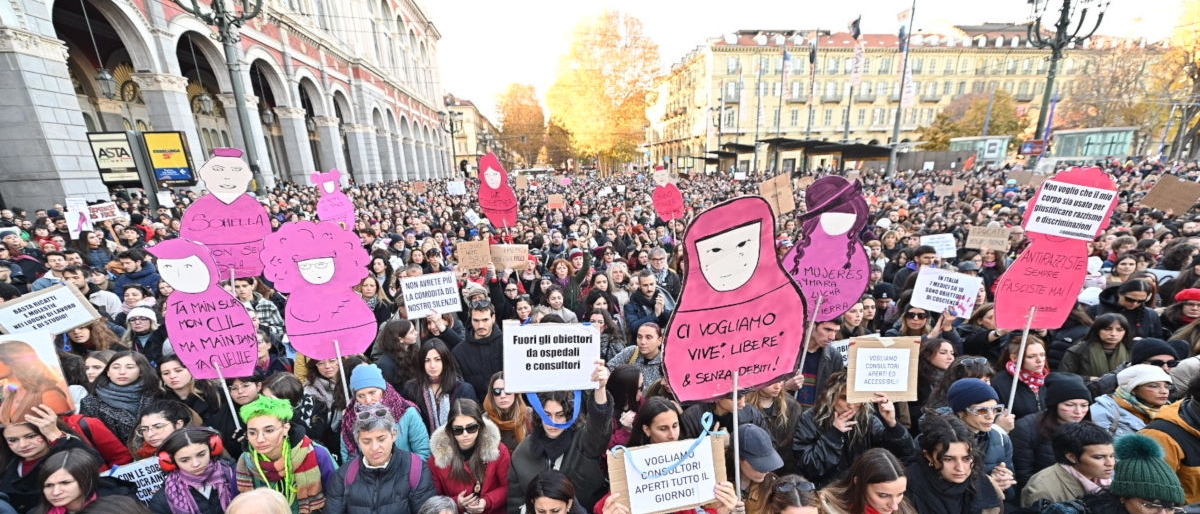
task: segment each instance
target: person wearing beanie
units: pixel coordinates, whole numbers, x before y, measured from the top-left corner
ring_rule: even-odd
[[[1135,364],[1118,373],[1118,388],[1111,394],[1097,398],[1091,409],[1092,422],[1111,431],[1117,437],[1140,430],[1156,417],[1159,409],[1169,403],[1171,376],[1161,367],[1145,364]]]
[[[1163,311],[1160,317],[1164,332],[1168,334],[1172,334],[1200,317],[1200,288],[1187,288],[1175,293],[1174,302]]]
[[[1014,446],[1013,461],[1018,488],[1023,488],[1033,475],[1055,463],[1052,441],[1054,434],[1058,427],[1066,423],[1080,422],[1088,419],[1089,409],[1093,396],[1085,385],[1083,379],[1076,375],[1060,372],[1053,372],[1048,375],[1045,382],[1046,391],[1046,409],[1035,415],[1026,416],[1018,420],[1010,435]]]
[[[1161,408],[1156,418],[1148,424],[1140,433],[1157,441],[1164,451],[1164,460],[1178,477],[1182,484],[1189,504],[1200,502],[1200,464],[1194,460],[1194,455],[1200,455],[1200,379],[1193,378],[1184,390],[1185,398]]]
[[[246,426],[246,435],[250,448],[238,459],[236,469],[237,487],[240,492],[248,492],[261,486],[283,493],[294,513],[304,514],[321,512],[325,506],[324,485],[335,475],[337,468],[328,450],[305,435],[294,440],[291,436],[293,409],[287,400],[272,398],[265,395],[239,409],[239,414]]]
[[[1041,503],[1070,501],[1090,493],[1096,493],[1110,486],[1115,462],[1112,434],[1090,422],[1073,422],[1060,425],[1053,434],[1052,450],[1055,463],[1032,476],[1022,490],[1020,506],[1024,508],[1029,508]]]
[[[1115,370],[1120,365],[1130,361],[1130,353],[1134,335],[1126,318],[1122,314],[1108,313],[1097,317],[1083,338],[1068,348],[1057,371],[1062,371],[1080,375],[1086,380],[1093,380]]]
[[[979,451],[969,429],[958,419],[946,416],[927,416],[920,421],[921,436],[919,443],[921,455],[907,467],[908,482],[905,496],[920,514],[999,514],[1003,509],[1003,499],[988,478],[974,462],[974,457]]]
[[[416,405],[404,398],[385,380],[381,369],[376,364],[363,364],[355,367],[351,374],[349,385],[351,392],[351,400],[345,412],[354,413],[356,406],[381,403],[391,411],[396,421],[397,436],[395,442],[396,448],[419,455],[426,460],[431,454],[428,430]],[[341,429],[342,443],[340,462],[348,462],[361,453],[353,436],[355,416],[343,416]]]
[[[1178,340],[1170,342],[1155,338],[1143,338],[1133,342],[1129,361],[1119,366],[1114,370],[1094,380],[1087,382],[1087,387],[1094,398],[1113,393],[1118,385],[1117,377],[1119,372],[1134,364],[1149,364],[1161,367],[1175,378],[1174,370],[1182,363],[1181,358],[1186,358],[1191,351],[1186,341]],[[1172,400],[1177,399],[1176,392],[1186,389],[1186,380],[1180,387],[1172,386]]]
[[[1005,406],[1000,404],[998,395],[991,385],[978,378],[965,378],[954,382],[947,394],[949,406],[954,415],[964,423],[975,439],[975,446],[983,457],[983,472],[991,477],[992,482],[1000,489],[1007,492],[1016,482],[1013,472],[1013,444],[1009,436],[995,424],[995,420],[1004,410]]]
[[[1164,459],[1164,450],[1151,438],[1138,433],[1116,438],[1114,446],[1116,461],[1110,486],[1105,490],[1086,495],[1079,499],[1076,506],[1059,503],[1042,510],[1043,514],[1061,514],[1077,512],[1081,505],[1087,513],[1145,514],[1173,513],[1187,503],[1185,491],[1180,479]]]

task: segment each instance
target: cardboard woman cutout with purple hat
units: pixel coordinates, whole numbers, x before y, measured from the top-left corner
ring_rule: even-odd
[[[518,203],[515,193],[508,182],[508,175],[493,152],[489,153],[480,159],[479,168],[480,185],[479,190],[479,203],[486,218],[493,226],[506,228],[515,226],[517,221]]]
[[[344,229],[353,230],[355,226],[356,217],[353,203],[342,190],[340,181],[341,173],[338,169],[332,169],[327,173],[315,172],[311,174],[312,183],[320,190],[320,197],[317,204],[317,212],[321,221],[329,221],[341,223]]]
[[[147,250],[157,258],[158,271],[163,279],[175,289],[167,299],[164,313],[166,330],[175,352],[196,379],[208,379],[249,376],[253,373],[257,357],[257,342],[254,324],[245,307],[230,293],[219,285],[217,266],[204,244],[178,238],[163,241]]]
[[[670,221],[683,217],[685,205],[683,195],[676,185],[670,179],[670,172],[660,166],[653,172],[653,178],[656,184],[652,197],[654,208],[660,218],[664,221]]]
[[[184,213],[181,220],[180,237],[205,244],[217,266],[218,277],[229,277],[231,270],[241,277],[256,276],[262,274],[262,264],[258,257],[263,245],[263,240],[271,231],[268,212],[258,201],[246,193],[253,176],[250,167],[242,158],[242,150],[233,148],[215,148],[211,159],[199,168],[198,173],[209,193],[195,201]]]
[[[840,176],[829,176],[816,181],[806,189],[805,200],[807,211],[800,218],[802,225],[802,235],[791,250],[783,257],[783,266],[805,293],[809,304],[814,306],[821,297],[816,318],[817,322],[830,321],[844,313],[861,298],[869,280],[869,262],[859,236],[868,221],[869,209],[858,181],[850,181]]]
[[[280,229],[266,238],[261,260],[265,266],[264,276],[273,282],[276,289],[289,294],[284,315],[287,335],[297,351],[312,359],[323,360],[338,357],[337,341],[341,356],[364,352],[377,334],[374,313],[352,288],[368,275],[367,264],[370,260],[357,235],[330,221],[316,222],[302,221],[283,224]]]
[[[682,291],[666,335],[664,363],[670,386],[681,401],[712,400],[731,393],[733,371],[739,372],[739,388],[750,388],[763,385],[794,373],[805,331],[807,311],[800,289],[789,277],[776,259],[774,249],[774,217],[766,200],[756,196],[738,198],[713,207],[697,216],[684,235],[686,269],[683,278]]]

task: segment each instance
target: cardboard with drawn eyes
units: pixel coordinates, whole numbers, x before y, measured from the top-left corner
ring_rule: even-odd
[[[259,276],[263,270],[259,255],[263,246],[263,240],[271,231],[268,212],[264,206],[247,193],[253,175],[250,166],[242,159],[242,150],[233,148],[215,148],[211,159],[199,168],[198,173],[209,193],[196,200],[184,213],[181,219],[180,237],[202,243],[210,250],[221,278],[228,279],[232,271],[238,277]]]
[[[56,351],[55,335],[48,331],[32,331],[0,335],[0,383],[3,387],[3,401],[0,405],[0,425],[7,426],[14,423],[24,423],[26,414],[31,413],[31,409],[43,403],[56,413],[69,415],[75,408]]]
[[[868,222],[869,208],[862,192],[861,183],[837,176],[827,176],[808,185],[805,196],[806,212],[800,216],[801,235],[782,261],[784,268],[805,293],[807,304],[819,311],[815,313],[817,323],[832,320],[844,313],[860,300],[869,280],[869,261],[859,235]],[[817,298],[821,298],[818,309]]]
[[[243,304],[219,284],[217,266],[207,248],[202,244],[180,238],[165,240],[147,250],[156,257],[159,274],[174,290],[167,298],[163,313],[165,327],[175,353],[179,355],[183,364],[196,379],[211,379],[248,376],[253,373],[257,358],[257,340],[253,321]]]
[[[739,372],[739,388],[758,387],[793,373],[797,365],[808,313],[802,291],[789,277],[775,256],[775,223],[769,204],[761,197],[749,196],[727,201],[699,214],[684,234],[685,268],[681,293],[666,334],[664,364],[670,386],[681,401],[709,401],[733,391],[733,372]]]
[[[663,221],[670,221],[683,217],[685,205],[683,195],[676,185],[672,182],[669,171],[661,166],[654,171],[653,177],[656,184],[652,197],[655,210]]]
[[[317,204],[317,212],[321,221],[329,221],[341,223],[344,229],[350,230],[354,229],[356,218],[354,204],[341,189],[341,171],[332,168],[328,173],[315,172],[311,174],[311,179],[314,185],[320,192],[320,197]]]
[[[996,326],[1003,329],[1020,330],[1026,328],[1031,306],[1034,310],[1031,329],[1055,329],[1061,327],[1074,307],[1086,277],[1090,243],[1109,223],[1117,202],[1117,184],[1101,168],[1072,168],[1043,183],[1034,198],[1030,200],[1026,208],[1023,225],[1029,244],[994,285]]]
[[[514,227],[517,221],[518,201],[514,191],[508,182],[508,174],[493,152],[481,157],[479,164],[479,203],[485,217],[496,227]]]
[[[376,324],[373,312],[359,294],[352,289],[367,276],[370,257],[355,234],[332,222],[301,221],[285,224],[267,238],[262,254],[265,277],[273,282],[276,289],[289,295],[284,314],[286,332],[293,346],[306,357],[317,360],[336,358],[338,354],[334,341],[339,343],[341,356],[364,352],[376,336]]]

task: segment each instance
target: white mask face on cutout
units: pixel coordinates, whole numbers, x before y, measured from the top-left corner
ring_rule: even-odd
[[[696,246],[702,275],[712,288],[721,292],[731,291],[740,287],[747,283],[753,275],[759,264],[760,246],[761,222],[755,222],[698,240]]]
[[[829,235],[841,235],[846,233],[853,227],[856,217],[854,213],[845,213],[831,212],[820,215],[820,224],[823,231]]]
[[[489,168],[483,173],[484,179],[488,186],[492,189],[497,189],[500,187],[500,183],[501,177],[499,172],[491,168]]]
[[[297,265],[304,280],[315,285],[321,285],[327,283],[332,279],[334,272],[333,257],[326,257],[324,258],[317,258],[298,261]]]
[[[158,267],[161,277],[176,290],[188,293],[199,293],[209,289],[211,278],[209,270],[198,257],[193,255],[183,259],[158,259]]]

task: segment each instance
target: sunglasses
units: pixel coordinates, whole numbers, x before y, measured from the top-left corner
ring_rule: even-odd
[[[1163,514],[1181,514],[1185,512],[1185,510],[1170,504],[1161,504],[1150,502],[1141,502],[1142,508],[1152,512]]]
[[[815,491],[815,486],[813,483],[805,481],[805,482],[780,481],[774,485],[773,489],[778,492],[785,493],[793,491],[798,491],[802,492],[807,491]]]
[[[481,426],[477,423],[471,423],[465,426],[452,425],[450,429],[453,435],[458,436],[465,434],[463,433],[472,434],[476,434]]]
[[[362,421],[386,416],[391,413],[385,408],[380,408],[376,409],[369,409],[357,412],[357,419]]]
[[[1122,296],[1122,299],[1126,302],[1136,305],[1140,305],[1146,303],[1149,299],[1134,299],[1127,296]]]
[[[1143,362],[1147,364],[1157,367],[1164,367],[1174,368],[1178,366],[1179,362],[1178,360],[1167,360],[1154,359]]]
[[[489,308],[491,306],[491,302],[488,300],[479,300],[470,303],[470,308],[474,310],[481,310]]]
[[[964,367],[968,367],[978,365],[984,365],[988,363],[987,359],[983,357],[965,357],[956,364]]]
[[[1005,407],[1000,405],[990,407],[980,407],[973,409],[967,409],[966,411],[978,416],[982,417],[986,416],[990,414],[994,416],[1000,415],[1003,411]]]
[[[493,396],[502,396],[507,395],[510,393],[506,393],[504,389],[499,387],[494,387],[496,388],[492,388],[492,392]]]
[[[928,313],[909,312],[905,314],[906,318],[914,320],[924,320],[929,317]]]

